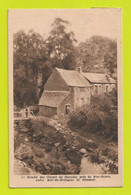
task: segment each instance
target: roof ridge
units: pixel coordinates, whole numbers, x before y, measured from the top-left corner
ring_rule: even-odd
[[[54,68],[59,70],[66,71],[74,71],[75,72],[77,70],[72,70],[64,69],[56,67]]]
[[[105,73],[100,73],[88,72],[83,72],[81,73],[85,73],[89,74],[87,73],[95,74],[99,74],[108,75]]]

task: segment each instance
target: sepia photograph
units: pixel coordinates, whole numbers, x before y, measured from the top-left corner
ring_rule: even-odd
[[[46,184],[50,182],[49,178],[53,179],[53,186],[64,187],[108,186],[122,186],[122,174],[122,37],[122,12],[120,8],[93,8],[91,9],[14,9],[8,11],[9,54],[9,126],[10,174],[10,178],[11,186],[21,187],[39,187],[38,181],[34,180],[35,184],[28,184],[29,180],[47,176],[47,182],[40,182],[41,186],[45,187],[52,184]],[[92,185],[82,179],[90,175],[92,179]],[[101,176],[99,181],[95,181],[93,175]],[[58,182],[54,178],[61,175]],[[107,177],[109,181],[105,181]],[[80,183],[76,182],[80,179]],[[72,178],[77,179],[72,181]]]

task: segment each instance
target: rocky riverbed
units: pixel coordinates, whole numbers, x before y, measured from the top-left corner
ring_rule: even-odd
[[[118,168],[116,162],[112,162],[108,157],[103,155],[98,145],[91,140],[86,138],[82,137],[76,133],[71,131],[69,128],[66,128],[60,124],[57,124],[53,127],[50,126],[40,121],[27,120],[29,121],[15,121],[15,127],[14,138],[15,158],[17,161],[17,169],[15,165],[16,174],[19,173],[19,168],[18,164],[22,162],[26,166],[27,164],[28,169],[27,174],[32,171],[32,172],[42,174],[89,174],[91,170],[96,173],[117,173]]]

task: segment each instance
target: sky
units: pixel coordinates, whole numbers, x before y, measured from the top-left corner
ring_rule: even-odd
[[[121,37],[121,9],[119,8],[94,8],[90,9],[15,9],[9,10],[9,32],[10,30],[13,34],[14,33],[20,30],[25,30],[23,31],[27,32],[31,29],[32,29],[36,32],[40,33],[43,37],[47,37],[51,29],[51,25],[56,17],[59,17],[70,22],[71,23],[70,30],[72,30],[75,34],[75,38],[77,39],[78,43],[82,42],[86,40],[92,36],[95,35],[105,36],[110,38],[117,39]]]

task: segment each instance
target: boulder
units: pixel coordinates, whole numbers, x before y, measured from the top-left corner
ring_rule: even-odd
[[[26,142],[29,141],[27,137],[25,139]]]
[[[31,130],[25,127],[24,127],[20,129],[22,130],[21,131],[25,133],[30,131]]]
[[[53,119],[54,118],[56,120],[60,119],[59,118],[58,115],[54,115]]]
[[[72,144],[73,147],[79,147],[80,143],[78,141],[74,140]]]
[[[57,147],[60,145],[60,142],[56,143],[55,142],[54,146]]]
[[[78,151],[80,151],[80,153],[85,154],[87,153],[86,149],[82,148]]]
[[[58,123],[57,127],[61,127],[62,126],[61,123]]]

